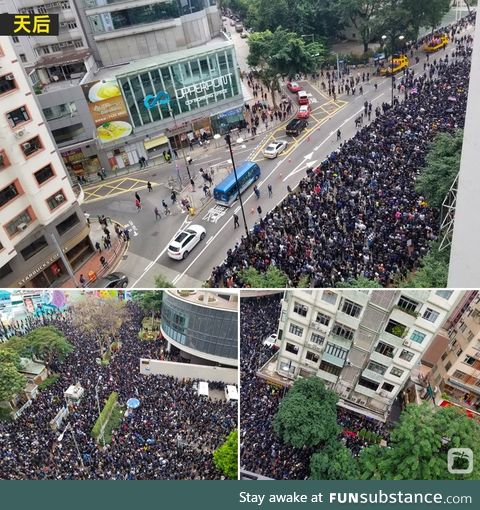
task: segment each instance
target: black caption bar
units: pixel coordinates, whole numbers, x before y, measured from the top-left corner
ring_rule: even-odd
[[[44,36],[59,35],[59,14],[0,14],[0,36]]]

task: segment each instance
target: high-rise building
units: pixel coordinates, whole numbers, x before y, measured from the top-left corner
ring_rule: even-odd
[[[441,290],[301,290],[286,291],[282,306],[278,335],[281,344],[278,355],[276,369],[279,376],[292,380],[298,377],[316,376],[322,378],[328,386],[339,394],[341,406],[383,420],[387,419],[393,404],[410,377],[412,369],[420,363],[420,359],[460,296],[461,291]]]
[[[92,251],[89,235],[89,229],[79,204],[82,199],[81,190],[74,191],[41,112],[33,94],[21,64],[18,60],[10,38],[0,37],[0,207],[2,228],[0,228],[0,287],[50,287],[66,276],[67,270],[61,256],[62,252],[73,268],[78,267]]]

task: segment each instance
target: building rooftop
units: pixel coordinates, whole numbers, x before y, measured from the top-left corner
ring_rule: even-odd
[[[238,311],[238,292],[228,289],[222,289],[221,291],[205,289],[206,290],[194,290],[180,289],[178,290],[168,290],[166,292],[176,298],[196,304],[214,308],[223,309],[233,311]]]
[[[34,375],[38,375],[42,373],[45,369],[45,365],[36,362],[31,359],[27,358],[21,358],[21,367],[20,372],[23,373]]]

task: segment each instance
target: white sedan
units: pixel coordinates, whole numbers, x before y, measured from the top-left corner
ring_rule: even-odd
[[[284,141],[276,141],[271,143],[265,148],[263,152],[263,156],[266,158],[273,159],[275,158],[284,151],[288,144],[288,142]]]
[[[178,232],[170,243],[167,252],[168,256],[174,259],[179,260],[185,259],[191,251],[199,242],[205,238],[206,234],[205,228],[199,225],[191,225],[186,228]]]

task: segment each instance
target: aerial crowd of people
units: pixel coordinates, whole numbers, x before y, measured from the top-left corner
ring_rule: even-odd
[[[241,317],[241,437],[240,445],[241,457],[241,470],[275,479],[308,479],[310,458],[316,449],[306,447],[299,449],[288,446],[279,439],[273,428],[273,420],[281,400],[287,390],[268,383],[265,379],[258,377],[257,372],[275,353],[275,346],[270,347],[263,344],[264,340],[277,330],[281,309],[281,294],[251,298],[242,298],[240,311]],[[386,424],[345,409],[337,406],[337,422],[343,430],[339,438],[356,457],[363,448],[371,444],[359,434],[362,429],[374,433],[388,442],[390,427]]]
[[[418,267],[420,260],[429,252],[431,242],[439,236],[439,212],[431,207],[415,190],[415,182],[422,168],[432,140],[440,132],[452,133],[464,126],[472,51],[472,35],[463,32],[475,19],[469,16],[449,28],[451,42],[447,50],[430,57],[423,70],[410,70],[396,80],[397,87],[406,93],[395,98],[393,107],[388,103],[376,108],[374,120],[368,124],[358,123],[356,135],[343,143],[316,168],[306,170],[307,174],[295,190],[288,189],[289,193],[281,203],[257,222],[248,237],[244,236],[227,254],[223,264],[214,268],[210,281],[211,286],[246,286],[238,272],[252,266],[263,273],[269,266],[276,266],[288,275],[290,285],[296,286],[301,278],[308,278],[310,285],[316,287],[333,287],[361,276],[376,281],[383,286],[388,286]],[[371,109],[367,102],[367,116]]]
[[[62,364],[55,364],[53,369],[60,377],[56,383],[43,390],[18,419],[12,422],[0,421],[0,479],[221,479],[223,474],[214,466],[212,451],[221,444],[237,423],[237,406],[224,401],[198,396],[192,380],[178,380],[172,377],[140,374],[140,358],[158,359],[162,346],[160,340],[142,341],[138,336],[144,314],[136,303],[128,302],[128,320],[124,321],[116,338],[122,345],[106,366],[97,363],[99,346],[95,338],[80,331],[73,324],[71,311],[25,320],[14,328],[14,333],[23,334],[45,324],[56,326],[75,348]],[[140,399],[140,406],[122,420],[118,428],[112,432],[112,442],[105,446],[97,444],[90,434],[98,415],[95,387],[97,388],[101,407],[113,391],[118,392],[119,402],[123,407],[129,398]],[[58,431],[51,428],[51,421],[65,405],[64,392],[70,385],[78,383],[85,389],[84,396],[79,405],[66,417]],[[70,429],[58,440],[68,425]]]

